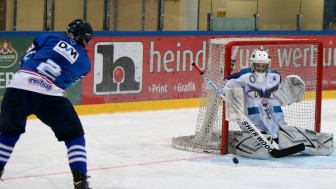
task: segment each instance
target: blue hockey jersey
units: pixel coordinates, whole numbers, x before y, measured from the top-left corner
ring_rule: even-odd
[[[45,33],[36,37],[24,56],[21,61],[21,69],[15,74],[8,87],[17,88],[54,96],[64,96],[64,90],[78,81],[90,71],[91,67],[91,62],[84,48],[74,40],[66,35],[66,33],[55,33],[51,34]]]
[[[273,93],[280,87],[281,83],[281,77],[279,73],[273,69],[269,69],[265,76],[265,78],[260,81],[258,80],[257,75],[253,72],[251,68],[246,68],[232,75],[226,79],[224,83],[224,87],[230,88],[239,87],[243,88],[244,92],[244,109],[245,113],[249,118],[256,126],[260,130],[265,132],[270,135],[274,138],[278,138],[278,130],[279,126],[287,124],[284,119],[284,115],[279,102],[274,96]]]

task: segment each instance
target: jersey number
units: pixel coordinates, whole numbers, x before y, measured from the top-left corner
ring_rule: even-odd
[[[49,59],[45,62],[40,63],[38,67],[37,68],[38,72],[48,77],[54,81],[55,80],[57,76],[61,75],[61,71],[62,71],[59,65],[58,65],[53,61]]]

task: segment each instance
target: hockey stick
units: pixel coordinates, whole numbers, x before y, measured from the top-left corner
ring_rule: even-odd
[[[275,158],[279,158],[295,154],[304,150],[305,150],[305,145],[302,143],[286,148],[279,150],[275,148],[274,147],[265,137],[243,112],[240,112],[240,118],[239,120],[241,125],[245,127],[246,130],[250,132],[250,133],[259,143],[263,147],[268,151],[271,156]],[[205,81],[209,83],[211,87],[215,90],[220,97],[224,100],[224,96],[216,86],[204,73],[194,62],[192,64],[205,80]]]

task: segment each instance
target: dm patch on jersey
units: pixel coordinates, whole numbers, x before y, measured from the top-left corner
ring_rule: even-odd
[[[62,55],[64,57],[72,64],[76,61],[79,56],[79,54],[74,47],[64,41],[61,41],[52,49]]]

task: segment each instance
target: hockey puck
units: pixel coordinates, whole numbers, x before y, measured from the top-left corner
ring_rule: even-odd
[[[233,157],[232,160],[235,164],[238,164],[239,162],[237,158],[235,157]]]

